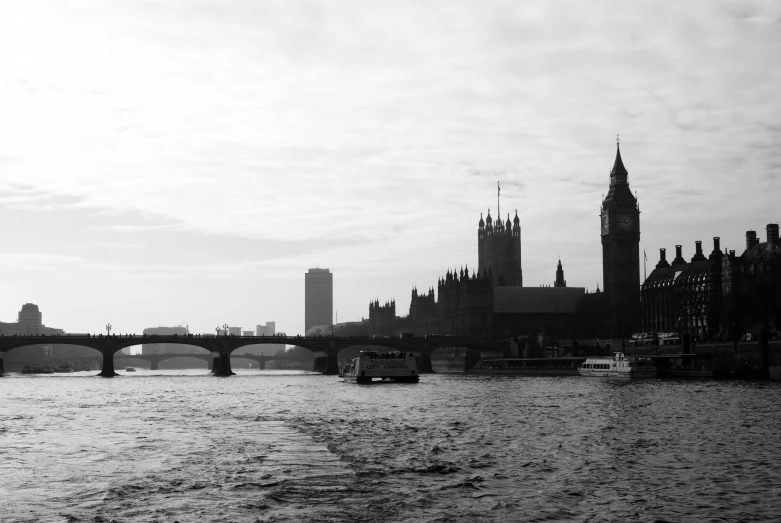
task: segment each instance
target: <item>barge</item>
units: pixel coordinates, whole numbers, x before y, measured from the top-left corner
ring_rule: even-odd
[[[579,376],[579,365],[587,359],[582,357],[560,357],[558,358],[486,358],[482,360],[473,368],[466,372],[470,374],[495,375],[515,375],[538,376]]]
[[[380,381],[410,383],[417,383],[419,379],[415,354],[396,351],[382,353],[374,351],[361,351],[359,355],[344,363],[339,370],[339,374],[346,382],[364,384],[371,383],[376,380]]]

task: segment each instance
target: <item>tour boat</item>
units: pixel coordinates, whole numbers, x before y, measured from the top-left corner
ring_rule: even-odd
[[[47,374],[51,374],[55,373],[55,369],[54,366],[50,365],[44,365],[43,368],[42,373]]]
[[[128,367],[124,370],[127,372],[136,372],[136,369],[132,367]]]
[[[417,383],[419,379],[415,355],[411,353],[405,353],[396,351],[384,353],[372,351],[361,351],[360,355],[344,363],[339,370],[339,374],[346,382],[357,383],[370,383],[374,380],[413,383]]]
[[[598,377],[650,378],[657,378],[657,367],[654,361],[649,358],[635,357],[627,357],[623,353],[619,352],[614,354],[612,358],[604,357],[589,358],[581,364],[578,369],[581,376]]]

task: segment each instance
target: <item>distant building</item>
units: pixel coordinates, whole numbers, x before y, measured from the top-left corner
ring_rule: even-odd
[[[755,231],[746,231],[746,248],[742,255],[736,256],[734,250],[722,253],[719,236],[713,238],[713,249],[706,259],[702,251],[702,241],[695,242],[695,253],[689,263],[682,257],[682,245],[676,245],[676,256],[672,263],[667,262],[665,248],[660,249],[660,259],[655,268],[642,285],[642,327],[646,333],[678,332],[699,339],[731,338],[760,328],[762,323],[773,331],[777,330],[777,320],[781,315],[781,251],[777,224],[767,224],[767,242],[760,243]]]
[[[37,304],[25,303],[17,315],[17,322],[13,323],[8,323],[0,322],[0,334],[7,336],[12,335],[61,334],[65,333],[63,329],[46,327],[42,322],[42,315]]]
[[[249,345],[237,350],[235,354],[245,354],[258,355],[273,356],[280,350],[284,350],[285,346],[284,344],[258,344],[256,345]],[[243,336],[265,336],[270,337],[276,335],[276,331],[275,322],[266,322],[266,325],[257,325],[255,331],[243,331]]]
[[[432,288],[425,294],[418,294],[417,289],[413,289],[408,318],[397,318],[395,326],[388,330],[386,317],[381,316],[375,323],[382,319],[383,334],[394,335],[404,327],[418,336],[429,334],[452,335],[491,339],[530,335],[542,330],[561,338],[578,336],[578,309],[585,294],[585,288],[549,287],[506,287],[494,285],[490,273],[486,275],[470,274],[466,268],[456,273],[450,271],[438,281],[436,297]],[[372,313],[382,309],[375,306],[370,308],[370,323]]]
[[[155,344],[142,344],[142,355],[159,354],[185,354],[193,352],[195,349],[191,346],[179,344],[161,343]],[[188,332],[187,328],[182,326],[176,326],[174,327],[157,327],[144,329],[143,334],[146,336],[156,335],[163,336],[186,336]]]
[[[482,275],[488,273],[492,274],[492,284],[500,286],[519,287],[523,285],[521,258],[521,233],[520,222],[517,210],[512,224],[508,213],[506,223],[502,222],[500,215],[494,224],[489,208],[485,222],[483,220],[482,213],[478,226],[478,273]]]
[[[256,325],[256,336],[270,336],[276,334],[275,326],[275,322],[266,322],[265,326],[261,325]]]
[[[38,328],[42,326],[42,315],[37,305],[31,303],[27,303],[23,305],[21,310],[18,314],[18,323],[29,327],[30,333],[37,333]]]
[[[609,190],[602,203],[601,212],[601,238],[603,258],[603,275],[604,291],[609,305],[608,332],[615,336],[629,336],[640,329],[640,267],[639,252],[640,230],[640,213],[637,200],[630,190],[628,180],[628,172],[623,163],[618,145],[616,155],[610,175]]]
[[[333,275],[328,269],[312,268],[305,274],[305,325],[304,332],[308,332],[311,327],[319,325],[331,325],[333,322]]]
[[[559,259],[557,268],[556,273],[556,278],[554,282],[554,287],[566,287],[566,281],[564,278],[564,274],[562,265],[560,259]]]

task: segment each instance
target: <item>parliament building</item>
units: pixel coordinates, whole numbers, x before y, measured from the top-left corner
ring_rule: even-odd
[[[369,322],[374,334],[395,335],[401,332],[410,332],[417,336],[432,334],[466,336],[481,339],[495,339],[524,336],[531,338],[543,333],[554,339],[577,338],[584,339],[599,336],[628,337],[640,327],[639,237],[640,233],[640,213],[636,198],[629,189],[628,173],[618,148],[610,175],[609,190],[602,204],[599,218],[602,244],[604,292],[587,293],[583,287],[568,287],[564,275],[564,268],[559,258],[550,286],[523,287],[521,222],[516,210],[514,219],[493,219],[489,209],[484,219],[480,214],[477,230],[478,267],[472,271],[466,266],[457,271],[449,270],[431,287],[421,292],[416,288],[412,289],[408,316],[396,317],[395,301],[382,305],[377,301],[371,302]]]

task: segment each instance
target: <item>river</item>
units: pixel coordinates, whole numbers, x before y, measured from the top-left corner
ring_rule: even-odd
[[[557,378],[423,375],[419,384],[353,385],[333,377],[308,373],[245,370],[230,378],[216,378],[201,370],[141,371],[112,379],[100,379],[87,372],[67,375],[10,375],[0,378],[0,522],[260,522],[337,521],[341,522],[606,521],[777,521],[781,510],[781,413],[781,384],[764,382],[647,380],[634,382],[574,377]]]

